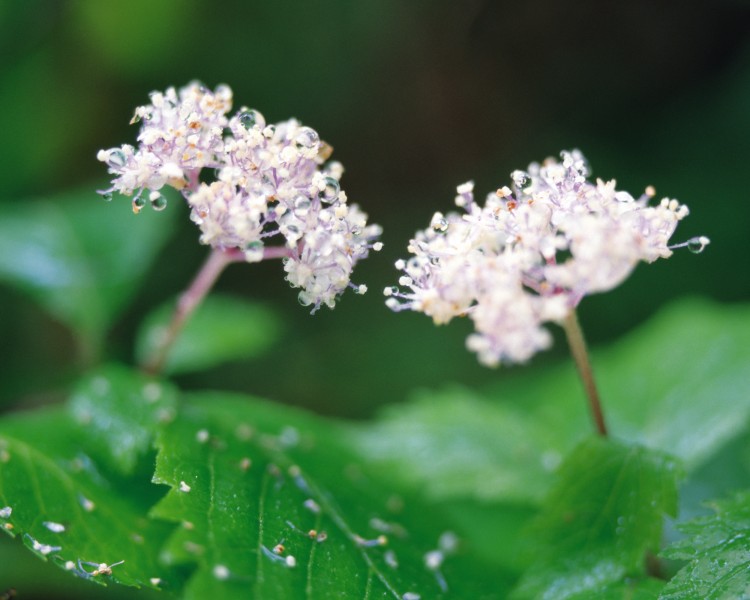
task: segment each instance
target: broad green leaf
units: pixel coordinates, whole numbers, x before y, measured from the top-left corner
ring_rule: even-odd
[[[132,474],[139,460],[153,448],[154,435],[159,425],[174,418],[177,407],[177,391],[168,384],[123,367],[113,365],[102,369],[84,379],[73,392],[68,403],[68,409],[73,419],[82,429],[82,443],[108,468],[126,475]]]
[[[691,600],[697,598],[709,600],[747,598],[750,593],[750,492],[742,492],[727,500],[716,501],[709,504],[716,514],[695,519],[678,527],[687,537],[663,551],[665,558],[689,561],[670,581],[659,598],[663,600]]]
[[[468,496],[482,500],[500,499],[510,502],[538,501],[548,489],[551,475],[562,460],[562,452],[574,444],[574,439],[565,439],[566,427],[552,428],[538,419],[523,406],[508,402],[492,404],[477,394],[466,389],[455,387],[441,392],[420,392],[410,404],[389,407],[383,412],[380,420],[371,425],[352,428],[352,443],[358,444],[369,458],[380,463],[385,471],[405,482],[412,482],[428,495],[439,500]]]
[[[171,571],[158,563],[158,553],[171,529],[164,524],[149,520],[146,514],[158,497],[158,490],[144,481],[112,478],[91,455],[85,453],[80,443],[81,431],[62,408],[47,408],[23,415],[4,418],[0,423],[0,529],[13,536],[19,536],[32,552],[73,574],[97,583],[115,582],[130,586],[144,586],[162,589],[177,589],[181,582]],[[111,564],[125,562],[111,568],[113,572],[94,574],[102,563]]]
[[[459,388],[419,393],[411,403],[386,408],[376,425],[356,431],[353,440],[365,455],[403,484],[409,483],[437,499],[475,498],[483,501],[538,502],[551,484],[551,474],[564,456],[593,430],[582,388],[571,361],[548,368],[531,368],[481,394]],[[594,353],[593,364],[609,428],[614,436],[678,456],[690,471],[701,466],[744,430],[750,417],[750,381],[746,369],[750,361],[750,307],[743,305],[728,306],[690,299],[673,305],[608,349]]]
[[[280,336],[281,322],[273,311],[261,305],[228,296],[209,295],[191,316],[170,350],[164,371],[173,374],[197,371],[215,366],[224,362],[255,357],[271,345]],[[139,332],[136,352],[139,362],[144,363],[159,345],[167,329],[177,304],[173,301],[160,307],[148,316]]]
[[[529,558],[518,550],[523,547],[529,525],[537,512],[536,508],[525,504],[483,503],[464,499],[437,503],[438,508],[450,524],[450,528],[460,533],[460,537],[470,552],[491,564],[516,574],[521,573],[529,564]]]
[[[622,582],[611,585],[599,590],[583,592],[570,597],[570,600],[657,600],[661,591],[665,587],[665,582],[658,579],[646,578],[644,579],[635,579]]]
[[[664,514],[675,515],[679,469],[672,458],[657,452],[598,438],[586,441],[576,449],[561,467],[558,480],[546,499],[530,530],[530,547],[535,561],[523,576],[513,595],[516,599],[533,598],[563,600],[584,592],[592,592],[620,582],[627,576],[644,576],[646,555],[657,550],[660,542]]]
[[[159,439],[155,481],[172,486],[168,494],[155,508],[151,515],[181,523],[162,554],[173,565],[199,565],[186,587],[186,598],[395,598],[504,598],[508,588],[507,576],[468,553],[459,539],[457,547],[440,514],[368,477],[357,456],[343,443],[337,426],[292,410],[251,399],[206,392],[188,398],[177,420],[165,428]],[[442,538],[443,554],[426,554],[440,549]]]
[[[12,210],[6,210],[0,219],[0,280],[25,292],[57,319],[89,338],[89,343],[97,345],[108,327],[137,290],[137,285],[173,229],[175,209],[156,214],[150,210],[143,210],[139,216],[133,215],[128,200],[121,197],[110,203],[104,202],[93,189],[70,195],[15,204]]]

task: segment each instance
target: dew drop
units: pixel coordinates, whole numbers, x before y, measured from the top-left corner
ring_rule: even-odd
[[[448,222],[444,219],[438,219],[432,223],[432,228],[439,233],[445,233],[448,229]]]
[[[298,215],[303,216],[307,214],[312,204],[310,198],[302,194],[299,195],[294,198],[294,207],[295,211]]]
[[[159,212],[163,211],[167,206],[167,199],[161,193],[155,192],[150,195],[150,203],[153,210]]]
[[[109,155],[106,162],[111,168],[118,169],[124,167],[127,161],[127,158],[125,154],[122,150],[117,149],[109,152]]]
[[[326,203],[333,203],[337,199],[340,190],[340,186],[339,181],[331,177],[324,178],[325,187],[321,190],[319,195],[322,201]]]
[[[309,127],[301,127],[297,134],[294,141],[296,148],[300,150],[306,150],[314,148],[320,141],[318,133],[313,129]]]
[[[702,253],[709,242],[709,239],[703,236],[691,238],[687,242],[687,247],[689,251],[695,254],[699,254]]]
[[[531,180],[531,176],[527,172],[520,170],[516,170],[511,173],[511,177],[515,185],[519,189],[524,189],[530,184]]]
[[[105,202],[109,202],[112,200],[113,196],[114,195],[110,192],[102,192],[100,194],[103,200],[107,201]]]
[[[262,260],[264,251],[264,247],[263,242],[257,240],[248,243],[245,247],[245,259],[249,262],[258,262]]]
[[[228,568],[224,565],[219,564],[214,566],[212,572],[215,578],[219,580],[227,580],[230,576],[230,572]]]
[[[146,204],[146,201],[142,196],[138,196],[132,200],[132,208],[134,213],[138,214],[141,210]]]
[[[245,129],[249,130],[257,126],[258,128],[262,129],[265,125],[265,119],[258,111],[252,109],[244,111],[238,116],[238,121]]]
[[[55,533],[63,533],[66,529],[64,525],[62,524],[50,521],[46,521],[42,523],[47,529]]]

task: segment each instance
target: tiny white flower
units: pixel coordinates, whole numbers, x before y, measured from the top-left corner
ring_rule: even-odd
[[[385,288],[386,306],[396,311],[408,309],[423,312],[440,325],[457,316],[470,316],[477,330],[467,338],[467,347],[478,355],[480,362],[493,366],[503,362],[523,362],[552,343],[544,322],[561,322],[586,294],[606,291],[620,284],[639,262],[669,257],[675,247],[685,246],[698,253],[710,240],[698,237],[676,246],[667,245],[679,221],[689,213],[687,207],[669,198],[652,207],[647,203],[654,194],[652,187],[639,199],[616,189],[614,181],[589,183],[589,165],[579,151],[561,152],[561,162],[549,158],[541,165],[534,163],[525,171],[518,170],[511,173],[512,187],[503,186],[487,197],[484,207],[475,204],[472,181],[457,187],[456,205],[464,209],[464,215],[435,213],[427,230],[419,231],[407,246],[412,258],[395,262],[398,270],[403,272],[398,281],[401,288]]]
[[[151,93],[151,104],[137,108],[132,122],[141,122],[137,148],[127,145],[97,152],[97,159],[106,163],[114,177],[111,188],[103,192],[109,198],[114,190],[133,198],[133,210],[137,213],[150,201],[153,208],[161,211],[167,203],[158,190],[167,185],[180,191],[191,209],[190,217],[201,230],[200,242],[225,251],[236,251],[250,263],[269,257],[282,257],[289,284],[300,289],[299,302],[316,310],[322,305],[333,307],[339,295],[349,286],[358,291],[364,288],[350,284],[351,272],[358,261],[383,245],[376,241],[382,231],[379,226],[366,224],[367,216],[355,205],[349,205],[339,182],[344,169],[337,160],[323,164],[332,151],[314,130],[293,119],[269,125],[258,111],[243,107],[232,117],[227,116],[232,104],[232,91],[225,85],[212,91],[195,82],[183,88]],[[215,180],[201,183],[203,169],[213,169]],[[278,245],[270,246],[274,238],[280,239]]]

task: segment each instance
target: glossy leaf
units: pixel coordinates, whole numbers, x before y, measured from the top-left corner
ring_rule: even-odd
[[[138,216],[133,215],[128,200],[122,197],[108,204],[92,189],[72,195],[15,204],[12,210],[5,211],[0,219],[0,280],[25,292],[57,319],[90,339],[90,343],[99,343],[105,331],[137,290],[137,285],[173,229],[175,210],[168,210],[158,214],[146,209]]]
[[[68,403],[68,409],[73,419],[82,429],[82,442],[105,466],[122,474],[132,474],[138,461],[152,449],[154,436],[159,425],[174,418],[177,406],[177,391],[167,383],[126,368],[113,365],[102,369],[82,381],[73,393]]]
[[[441,392],[422,392],[409,404],[390,407],[383,412],[380,420],[372,425],[353,429],[352,442],[360,446],[368,457],[380,463],[385,471],[405,482],[411,482],[431,497],[441,499],[459,498],[465,495],[484,501],[498,499],[511,502],[539,501],[548,488],[551,475],[562,460],[562,451],[573,445],[574,441],[564,426],[553,429],[538,420],[521,405],[508,402],[492,404],[480,395],[467,389],[455,387]]]
[[[561,600],[586,592],[595,592],[609,585],[620,583],[627,576],[644,576],[647,552],[654,552],[659,548],[664,514],[675,515],[679,469],[672,458],[657,452],[597,438],[585,442],[574,451],[561,467],[558,480],[546,499],[530,531],[530,549],[535,561],[522,578],[512,597],[519,599],[538,598]]]
[[[103,584],[114,582],[131,586],[144,586],[162,589],[178,589],[181,579],[158,563],[158,553],[171,528],[147,518],[148,508],[155,502],[158,491],[144,481],[116,479],[110,476],[96,459],[84,451],[80,443],[81,431],[63,409],[50,407],[20,416],[4,418],[0,423],[0,529],[13,536],[19,536],[32,552],[79,577]],[[99,566],[104,562],[108,566],[123,561],[112,568],[110,574]]]
[[[282,324],[274,312],[266,307],[237,298],[212,294],[205,299],[192,315],[169,352],[164,371],[173,374],[197,371],[215,366],[224,362],[251,358],[257,356],[279,338]],[[160,307],[148,316],[140,330],[137,342],[137,359],[143,364],[158,345],[168,326],[175,308],[175,300]]]
[[[716,501],[709,504],[714,511],[713,515],[697,518],[678,527],[687,536],[662,552],[666,558],[689,561],[670,581],[659,598],[663,600],[691,600],[695,598],[714,600],[729,598],[746,598],[750,589],[750,492],[742,492],[727,500]]]
[[[186,598],[416,598],[466,597],[477,598],[503,598],[507,592],[508,576],[466,553],[445,530],[441,515],[368,477],[357,456],[343,444],[337,427],[292,410],[254,400],[212,393],[196,395],[186,402],[180,417],[165,429],[158,442],[156,481],[172,487],[152,515],[181,523],[163,553],[173,565],[195,564],[199,567],[187,585]],[[428,567],[427,552],[439,549],[441,533],[445,551],[443,555],[433,554]]]
[[[657,600],[660,592],[665,587],[665,582],[659,579],[648,578],[644,579],[635,579],[614,584],[598,590],[583,592],[570,597],[570,600]]]
[[[441,500],[465,497],[487,500],[539,502],[551,483],[551,476],[563,456],[593,431],[583,391],[571,361],[554,367],[530,369],[481,394],[459,388],[420,393],[410,403],[386,408],[376,426],[357,431],[352,442],[390,475]],[[750,416],[750,380],[747,376],[747,365],[750,361],[750,307],[728,306],[693,300],[674,304],[605,351],[594,352],[593,364],[610,430],[617,437],[676,455],[691,470],[697,469],[743,431]]]

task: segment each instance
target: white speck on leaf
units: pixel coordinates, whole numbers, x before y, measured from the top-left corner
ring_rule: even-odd
[[[0,510],[0,518],[6,519],[10,518],[10,517],[12,513],[12,509],[10,506],[6,506],[1,509]]]
[[[92,512],[95,508],[95,503],[89,499],[82,495],[79,495],[79,502],[83,509],[87,512]]]
[[[59,523],[48,521],[43,522],[43,524],[47,529],[55,533],[63,533],[66,529],[64,525]]]
[[[390,567],[394,569],[398,568],[398,561],[395,553],[392,549],[385,552],[383,557],[386,564]]]
[[[212,571],[215,578],[219,580],[225,580],[229,578],[230,574],[229,569],[224,565],[219,564],[214,566],[213,571]]]
[[[144,386],[142,392],[143,396],[148,403],[153,403],[157,401],[161,396],[162,392],[162,388],[159,384],[154,382],[150,382]]]
[[[100,376],[93,379],[91,383],[91,387],[95,394],[102,396],[106,394],[110,391],[110,382],[104,377]]]
[[[32,549],[46,556],[51,553],[60,551],[62,548],[59,546],[54,546],[46,544],[41,543],[29,535],[27,533],[26,535],[32,544]]]
[[[189,485],[184,481],[180,481],[179,488],[180,491],[184,493],[189,493],[191,490],[191,486]]]

